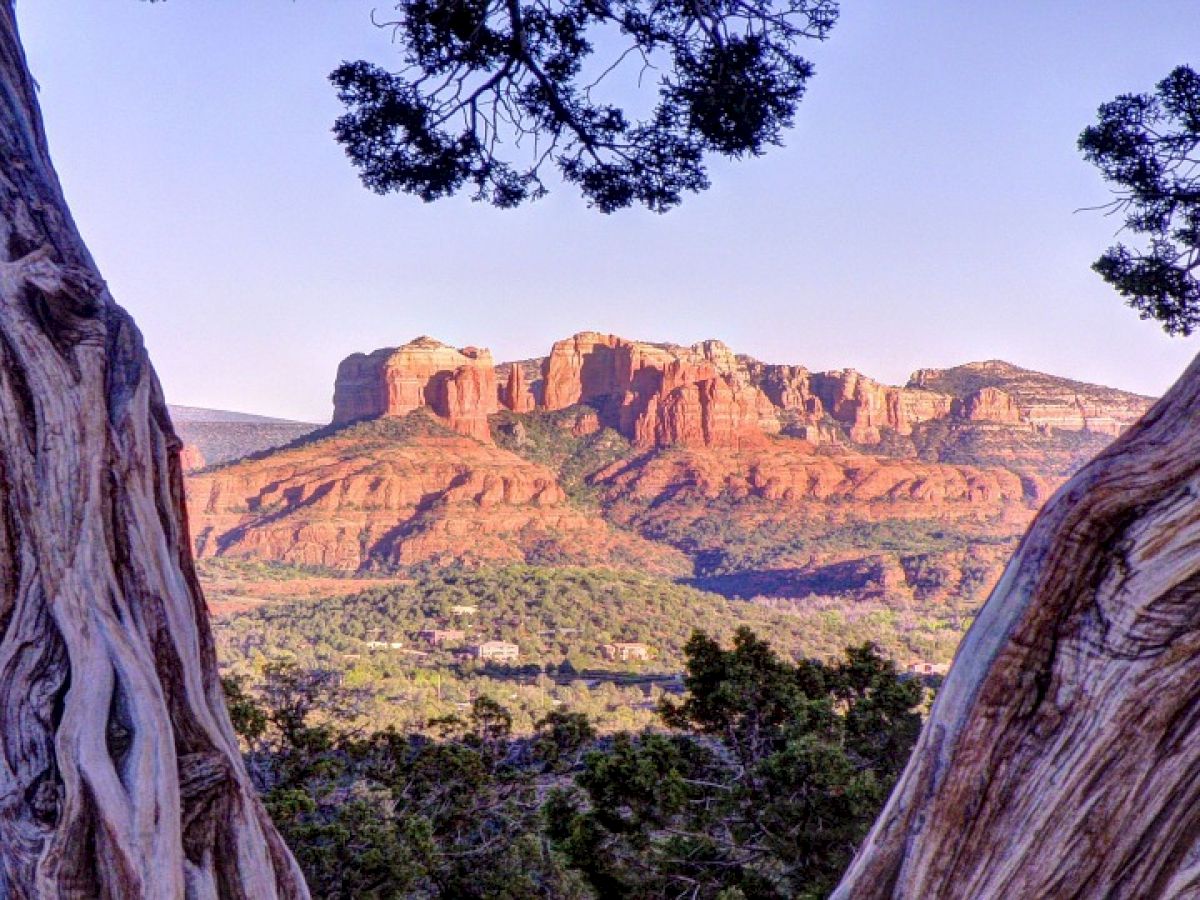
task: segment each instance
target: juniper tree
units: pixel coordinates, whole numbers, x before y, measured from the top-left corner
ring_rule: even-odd
[[[1200,896],[1199,819],[1200,717],[1196,716],[1200,667],[1200,386],[1200,357],[1147,414],[1057,491],[1038,515],[962,644],[904,774],[834,896],[838,899],[983,897],[1164,898]],[[1083,131],[1078,147],[1114,187],[1110,210],[1124,214],[1126,228],[1140,243],[1110,248],[1093,267],[1145,318],[1157,319],[1169,334],[1190,334],[1200,323],[1200,76],[1181,65],[1148,94],[1127,94],[1101,106],[1097,123]]]
[[[238,749],[222,693],[204,599],[194,569],[184,505],[179,448],[161,389],[133,321],[115,302],[76,229],[51,163],[35,89],[18,36],[14,0],[0,0],[0,771],[0,898],[307,897],[304,881],[255,794]],[[637,200],[662,211],[706,184],[702,154],[753,155],[780,138],[812,69],[791,50],[800,37],[824,37],[837,14],[833,0],[790,0],[779,7],[753,0],[713,4],[489,3],[416,0],[401,6],[397,34],[413,67],[394,75],[364,64],[344,65],[334,77],[351,108],[337,130],[375,190],[406,189],[432,199],[469,184],[502,207],[542,193],[541,166],[548,159],[598,207],[609,210]],[[587,81],[595,33],[605,28],[625,36],[635,57],[661,80],[658,107],[644,123],[591,98],[608,69]],[[519,140],[534,162],[521,167],[500,158]]]
[[[1200,74],[1188,66],[1179,66],[1158,84],[1153,93],[1125,94],[1099,107],[1098,122],[1084,130],[1078,144],[1086,159],[1096,165],[1116,194],[1108,211],[1123,214],[1125,229],[1141,239],[1134,248],[1120,242],[1107,250],[1093,266],[1144,318],[1156,319],[1169,334],[1190,335],[1200,323]]]
[[[736,159],[760,154],[781,140],[813,74],[813,65],[796,51],[801,40],[826,38],[838,17],[834,0],[402,0],[389,27],[404,65],[394,72],[367,61],[346,62],[330,76],[347,111],[334,130],[367,187],[379,193],[408,192],[429,201],[469,188],[475,198],[508,208],[546,193],[546,169],[553,168],[600,211],[609,212],[638,202],[659,213],[679,204],[683,194],[708,188],[706,157],[713,154]]]

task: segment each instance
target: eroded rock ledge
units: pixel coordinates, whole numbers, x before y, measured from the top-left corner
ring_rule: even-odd
[[[488,416],[503,408],[520,414],[540,409],[554,411],[581,404],[595,408],[602,424],[613,427],[640,449],[671,446],[748,449],[765,445],[768,436],[783,431],[817,444],[843,436],[854,444],[877,445],[890,433],[906,437],[920,424],[939,420],[989,422],[1031,430],[1053,429],[1117,435],[1149,408],[1150,398],[1044,375],[995,360],[943,370],[919,369],[905,387],[887,386],[852,369],[812,372],[802,366],[769,364],[736,354],[721,341],[709,340],[687,347],[630,340],[609,334],[583,332],[555,343],[546,358],[495,365],[488,350],[471,347],[456,349],[424,336],[402,346],[349,356],[339,366],[334,397],[334,424],[428,409],[460,433],[491,444]]]

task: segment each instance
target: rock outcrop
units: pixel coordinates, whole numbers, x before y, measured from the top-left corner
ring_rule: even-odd
[[[497,367],[497,377],[500,383],[500,405],[513,412],[520,413],[532,412],[540,406],[539,399],[542,391],[541,360],[531,360],[503,364]]]
[[[850,452],[839,454],[816,454],[792,441],[738,455],[697,451],[653,457],[633,467],[622,462],[596,473],[592,481],[606,490],[609,502],[633,499],[657,509],[671,502],[757,499],[801,507],[796,513],[838,519],[837,510],[816,508],[813,503],[847,504],[845,514],[857,519],[908,517],[905,510],[921,514],[978,519],[1002,517],[1007,509],[1014,509],[1015,520],[1025,523],[1049,493],[1049,485],[1000,467],[978,467],[893,459]]]
[[[459,350],[428,337],[420,337],[398,348],[384,348],[369,354],[353,354],[340,364],[335,385],[333,424],[343,424],[362,419],[389,416],[403,416],[418,409],[427,408],[443,419],[451,429],[489,444],[492,439],[486,418],[498,409],[496,371],[489,350],[470,347]]]
[[[551,411],[582,403],[596,407],[604,423],[612,426],[640,448],[676,446],[722,448],[756,447],[781,428],[774,406],[765,393],[751,382],[748,370],[721,341],[707,341],[688,347],[625,340],[616,336],[586,332],[555,344],[546,363],[545,407]]]
[[[617,349],[626,342],[616,336],[582,331],[570,338],[555,342],[545,363],[544,407],[550,410],[562,409],[574,405],[608,398],[624,391],[618,380],[619,364],[617,358]]]
[[[999,424],[1049,432],[1064,430],[1115,436],[1149,407],[1149,398],[1032,372],[1001,362],[974,363],[948,370],[920,369],[905,387],[885,385],[852,369],[812,372],[801,366],[768,364],[736,355],[721,341],[709,340],[688,347],[630,340],[596,332],[582,332],[554,344],[548,357],[494,366],[489,351],[467,347],[460,351],[424,336],[401,347],[350,356],[340,365],[335,392],[334,425],[378,416],[402,416],[421,408],[430,409],[457,432],[491,443],[488,416],[502,408],[518,414],[583,406],[595,409],[600,425],[615,429],[639,448],[757,448],[779,433],[821,444],[876,445],[911,435],[926,422],[946,421],[953,425]]]
[[[845,427],[852,441],[864,444],[878,444],[885,428],[901,435],[911,434],[914,426],[920,423],[947,417],[951,411],[953,398],[949,395],[917,388],[902,388],[886,386],[851,369],[815,373],[811,378],[810,391],[820,402],[824,412]]]
[[[951,393],[962,400],[958,408],[963,418],[1005,422],[1011,424],[1024,423],[1041,430],[1085,431],[1108,436],[1117,436],[1143,415],[1150,405],[1152,399],[1109,388],[1047,375],[1029,370],[1001,361],[994,360],[967,364],[949,369],[920,369],[911,376],[907,386]],[[988,391],[1002,391],[1002,396]]]
[[[346,569],[479,564],[605,565],[701,578],[711,589],[749,598],[761,593],[784,603],[807,595],[860,597],[873,603],[932,604],[968,616],[1039,506],[1057,485],[1110,440],[1101,428],[1122,426],[1148,400],[994,363],[919,373],[908,387],[886,386],[851,369],[822,372],[739,357],[717,340],[683,347],[586,332],[555,344],[549,357],[495,365],[486,350],[456,349],[429,339],[346,359],[339,368],[334,427],[270,454],[189,476],[189,506],[200,555],[243,556]],[[1051,424],[1050,411],[1065,408],[1079,416],[1054,419],[1086,430],[1064,432]]]
[[[956,397],[951,409],[954,415],[967,420],[996,422],[1013,425],[1020,425],[1024,420],[1021,410],[1012,396],[997,387],[983,387],[968,394],[960,399]]]

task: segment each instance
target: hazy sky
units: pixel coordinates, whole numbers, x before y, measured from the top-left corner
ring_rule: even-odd
[[[1150,393],[1163,391],[1200,348],[1200,341],[1166,338],[1154,323],[1142,322],[1088,269],[1119,223],[1075,209],[1106,201],[1105,187],[1073,146],[1100,103],[1121,92],[1147,90],[1178,63],[1200,64],[1199,0],[847,0],[830,41],[806,48],[818,70],[785,147],[749,163],[713,163],[713,187],[664,217],[637,210],[602,217],[564,186],[525,210],[505,212],[459,199],[427,205],[409,197],[377,197],[363,189],[328,131],[339,109],[325,76],[341,59],[366,57],[389,65],[396,53],[368,16],[389,0],[174,0],[153,6],[133,0],[18,0],[20,18],[66,197],[114,293],[140,323],[170,401],[320,421],[330,416],[333,373],[341,357],[429,334],[450,343],[489,346],[500,360],[543,355],[554,340],[586,328],[683,344],[714,336],[757,358],[824,368],[851,366],[895,384],[917,368],[999,357],[1034,368]]]

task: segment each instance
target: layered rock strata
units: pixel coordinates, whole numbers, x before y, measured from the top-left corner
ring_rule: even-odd
[[[380,349],[370,354],[354,354],[340,363],[335,384],[333,424],[343,424],[362,419],[389,416],[402,416],[421,408],[427,408],[440,417],[455,431],[488,443],[492,440],[486,417],[498,409],[496,370],[489,350],[470,347],[456,349],[428,337],[421,337],[401,347]]]
[[[382,416],[402,416],[422,407],[431,410],[456,432],[490,443],[488,416],[502,408],[518,413],[559,410],[579,405],[594,408],[601,425],[615,429],[639,449],[672,447],[746,449],[765,446],[780,431],[818,443],[880,444],[889,435],[908,436],[925,423],[941,421],[963,425],[990,423],[1042,431],[1084,431],[1107,436],[1117,435],[1149,407],[1149,398],[1032,372],[1001,362],[974,363],[948,370],[919,369],[904,387],[885,385],[852,369],[812,372],[801,366],[768,364],[736,355],[720,341],[705,341],[688,347],[635,341],[596,332],[582,332],[554,344],[548,357],[494,366],[489,351],[470,347],[459,350],[423,336],[403,346],[350,356],[339,367],[335,393],[334,424]]]
[[[519,456],[441,428],[432,418],[409,425],[405,435],[374,432],[372,422],[355,425],[313,442],[191,476],[188,487],[188,506],[198,555],[255,558],[340,569],[385,568],[452,559],[479,564],[554,561],[562,564],[623,566],[678,576],[690,569],[681,553],[614,529],[601,518],[569,502],[553,471]]]
[[[914,372],[907,387],[952,393],[961,400],[958,413],[966,418],[1020,424],[1041,430],[1085,431],[1110,436],[1118,435],[1142,416],[1150,406],[1151,399],[1110,388],[1047,375],[1018,367],[1003,361],[992,360],[967,364],[949,369],[922,369]]]

